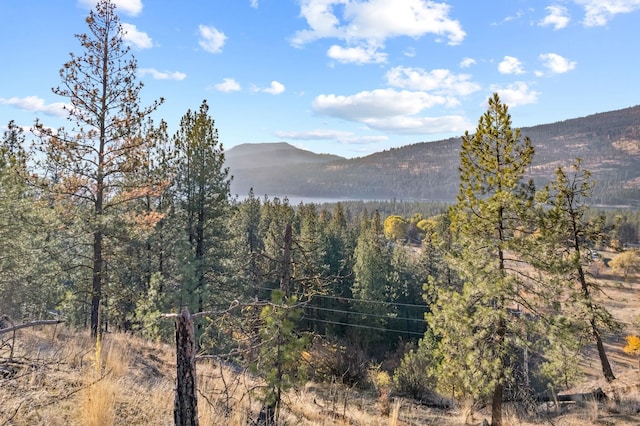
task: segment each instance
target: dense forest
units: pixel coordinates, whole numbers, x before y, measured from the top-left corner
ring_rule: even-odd
[[[267,383],[261,394],[267,416],[276,421],[282,392],[312,376],[317,380],[336,378],[352,384],[364,384],[372,362],[389,371],[400,392],[420,399],[436,391],[460,400],[484,401],[491,406],[492,424],[501,426],[503,401],[536,397],[550,389],[560,390],[579,378],[572,364],[580,345],[596,345],[604,379],[615,379],[601,336],[618,325],[596,297],[597,284],[587,271],[601,249],[630,253],[628,271],[638,267],[638,253],[628,248],[639,243],[640,213],[636,210],[599,210],[590,208],[595,181],[578,158],[568,167],[555,167],[553,181],[541,187],[527,178],[536,154],[532,141],[512,128],[508,107],[494,94],[474,133],[463,135],[458,155],[459,185],[455,202],[439,203],[389,201],[290,205],[287,199],[260,197],[250,191],[241,201],[230,196],[231,177],[206,100],[194,110],[186,111],[175,134],[169,136],[165,123],[151,118],[162,100],[141,107],[135,61],[122,41],[122,31],[112,2],[100,1],[87,20],[89,33],[78,37],[82,51],[62,66],[60,86],[53,91],[69,101],[68,118],[72,128],[55,130],[36,121],[31,149],[23,130],[10,121],[0,147],[0,312],[18,321],[59,317],[69,326],[87,329],[95,340],[114,330],[172,342],[174,327],[161,316],[188,308],[190,312],[221,312],[199,318],[196,323],[199,351],[238,366],[248,366]],[[402,186],[437,187],[442,182],[406,181]],[[373,194],[378,176],[367,180]]]

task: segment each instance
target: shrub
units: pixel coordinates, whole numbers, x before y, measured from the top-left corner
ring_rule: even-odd
[[[368,359],[364,351],[354,346],[342,342],[332,341],[328,341],[317,337],[313,342],[312,346],[305,358],[309,364],[311,374],[313,379],[320,382],[330,382],[337,378],[341,383],[352,386],[356,385],[362,388],[369,387],[369,382]]]
[[[410,349],[405,355],[400,365],[394,372],[394,384],[397,392],[415,399],[422,400],[433,394],[436,381],[431,372],[433,361],[433,347],[431,339],[425,338],[420,340],[419,345],[416,349]]]

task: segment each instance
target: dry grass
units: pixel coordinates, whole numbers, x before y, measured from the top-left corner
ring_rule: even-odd
[[[14,362],[4,364],[12,366],[12,373],[0,379],[0,424],[15,425],[169,425],[173,424],[174,353],[171,347],[148,342],[132,336],[117,334],[108,334],[96,352],[96,344],[83,333],[50,329],[34,330],[25,329],[18,335]],[[432,409],[402,398],[389,398],[390,411],[382,416],[378,391],[361,392],[343,385],[309,383],[301,391],[288,393],[282,418],[284,424],[297,426],[316,425],[336,426],[357,425],[385,426],[481,424],[488,416],[487,409],[475,410],[469,404],[452,410]],[[260,405],[252,390],[259,384],[249,375],[236,372],[211,361],[198,362],[199,419],[201,425],[246,425],[256,418]],[[601,404],[592,401],[581,405],[565,406],[560,414],[552,412],[547,419],[543,414],[528,421],[520,419],[509,406],[505,406],[505,426],[526,426],[540,424],[571,426],[590,424],[623,425],[640,424],[640,392],[638,371],[631,369],[618,380],[620,402]],[[597,383],[584,383],[585,389]]]
[[[13,360],[9,363],[6,345],[0,352],[0,425],[41,425],[52,426],[101,425],[173,425],[173,398],[175,366],[175,354],[172,347],[147,341],[128,335],[114,333],[106,335],[98,350],[87,334],[74,332],[60,327],[24,329],[17,334]],[[602,381],[595,350],[589,353],[589,361],[584,364],[585,380],[570,392],[587,392],[600,387],[609,395],[617,395],[618,401],[573,403],[558,407],[541,407],[537,415],[525,420],[517,415],[515,407],[505,403],[504,425],[509,426],[556,425],[560,426],[605,425],[623,426],[640,424],[640,376],[637,359],[622,352],[623,336],[638,331],[633,320],[640,312],[640,281],[636,278],[621,285],[617,277],[603,274],[604,299],[625,328],[618,334],[607,336],[607,349],[618,379],[611,386]],[[379,389],[366,392],[345,385],[308,383],[303,389],[286,395],[282,424],[299,426],[314,425],[339,426],[353,425],[383,426],[443,425],[481,425],[489,416],[487,407],[478,408],[468,404],[449,410],[430,408],[412,401],[387,395],[387,377],[378,373],[375,381]],[[256,419],[260,404],[254,391],[259,384],[252,376],[235,371],[210,361],[198,362],[198,409],[200,425],[247,425]]]

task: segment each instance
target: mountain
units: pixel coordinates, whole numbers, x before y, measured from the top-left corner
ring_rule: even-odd
[[[285,143],[239,145],[226,152],[227,163],[234,177],[232,193],[243,195],[253,188],[256,195],[315,197],[359,199],[453,201],[457,192],[460,137],[432,142],[421,142],[372,154],[365,157],[349,159],[301,150]],[[536,152],[529,174],[539,187],[554,178],[554,172],[558,166],[568,166],[577,158],[581,158],[583,167],[591,171],[595,183],[593,204],[640,206],[640,106],[628,108],[549,124],[521,128],[521,135],[530,137]]]

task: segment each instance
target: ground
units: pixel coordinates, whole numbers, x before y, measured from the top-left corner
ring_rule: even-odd
[[[86,334],[57,325],[22,329],[14,337],[12,333],[0,334],[0,425],[173,425],[173,396],[175,376],[175,352],[172,346],[148,341],[135,336],[115,333],[107,334],[99,346]],[[640,297],[640,276],[635,275],[625,280],[612,273],[600,259],[591,269],[603,286],[602,300],[622,325],[622,331],[606,335],[606,348],[617,379],[610,385],[603,380],[595,349],[589,348],[583,364],[584,379],[576,386],[563,393],[586,393],[601,388],[610,399],[599,402],[591,400],[563,404],[559,409],[552,404],[538,406],[536,413],[522,414],[520,406],[505,404],[505,425],[555,425],[559,426],[602,425],[626,426],[640,424],[640,375],[637,358],[622,352],[626,335],[639,333]],[[288,393],[282,418],[283,424],[300,426],[307,425],[480,425],[489,415],[487,408],[458,406],[449,409],[433,408],[392,394],[387,399],[374,390],[364,391],[334,383],[310,383],[302,388]],[[231,369],[210,360],[198,361],[199,420],[201,425],[251,425],[261,407],[254,391],[260,385],[251,375]]]

